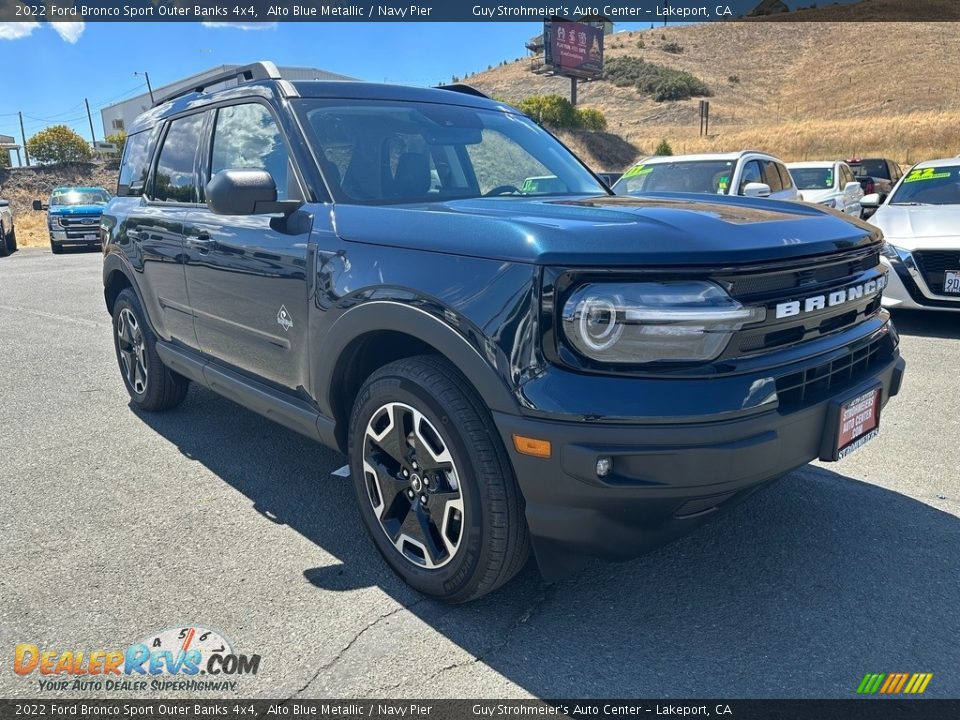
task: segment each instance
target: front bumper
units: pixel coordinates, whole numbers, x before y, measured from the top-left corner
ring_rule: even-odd
[[[905,364],[896,347],[895,332],[890,332],[891,351],[846,384],[840,383],[816,397],[786,406],[785,396],[748,416],[715,421],[634,424],[590,422],[561,422],[495,412],[494,419],[512,461],[526,504],[526,516],[537,560],[544,577],[552,581],[570,575],[590,556],[616,560],[629,559],[686,533],[765,484],[821,456],[833,402],[853,397],[879,383],[882,387],[882,405],[899,392]],[[516,452],[512,435],[550,440],[552,448],[550,458],[542,459]],[[596,472],[598,459],[612,458],[612,472],[601,479]],[[663,379],[667,387],[687,381]]]
[[[888,273],[888,281],[883,293],[882,304],[887,309],[936,310],[960,312],[960,297],[937,295],[930,290],[912,259],[908,260],[909,266],[900,260],[891,260],[884,257],[881,262],[893,271]]]

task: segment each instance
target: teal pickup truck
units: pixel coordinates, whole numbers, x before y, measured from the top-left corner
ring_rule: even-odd
[[[52,253],[60,254],[66,245],[82,245],[90,247],[101,247],[100,222],[103,209],[111,197],[111,193],[101,187],[73,186],[54,188],[47,203],[34,199],[32,206],[35,211],[47,210],[48,214],[47,219]]]

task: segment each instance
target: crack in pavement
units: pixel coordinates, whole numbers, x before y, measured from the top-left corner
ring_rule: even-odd
[[[381,622],[405,610],[409,610],[429,600],[427,597],[423,597],[408,605],[402,605],[378,616],[360,629],[350,639],[336,654],[332,659],[321,664],[307,682],[279,704],[285,705],[307,690],[307,688],[315,682],[321,673],[337,664],[344,656],[359,640],[363,635]]]
[[[503,634],[501,640],[493,643],[479,654],[464,661],[454,662],[439,669],[424,679],[424,682],[428,682],[451,670],[485,661],[495,653],[501,652],[513,642],[516,630],[541,612],[545,605],[552,599],[561,583],[555,583],[544,588],[509,627]],[[368,695],[372,696],[376,693],[392,690],[401,686],[404,680],[393,684],[374,687],[368,691]]]

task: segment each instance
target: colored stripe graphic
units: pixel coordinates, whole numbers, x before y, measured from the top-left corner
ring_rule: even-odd
[[[908,694],[923,694],[933,677],[933,673],[893,673],[889,674],[881,673],[866,673],[855,691],[859,694],[897,694],[901,693]]]

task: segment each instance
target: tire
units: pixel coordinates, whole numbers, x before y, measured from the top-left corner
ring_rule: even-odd
[[[485,406],[462,375],[445,360],[436,356],[417,356],[388,364],[369,377],[357,395],[350,421],[348,446],[351,474],[363,522],[386,562],[405,582],[423,594],[454,603],[470,601],[492,591],[513,577],[523,566],[529,554],[529,538],[524,516],[524,505],[510,462]]]
[[[17,242],[15,228],[12,228],[7,239],[7,246],[10,252],[12,253],[17,251]]]
[[[54,254],[62,254],[63,248],[62,244],[51,240],[50,242],[51,252]]]
[[[0,226],[0,257],[5,257],[9,255],[12,251],[10,247],[9,236],[2,231],[2,226]]]
[[[189,388],[189,380],[167,368],[162,363],[156,351],[156,338],[145,318],[139,299],[131,288],[125,288],[118,296],[114,304],[113,321],[113,331],[115,350],[122,378],[133,403],[143,411],[163,411],[177,406],[183,401]]]

